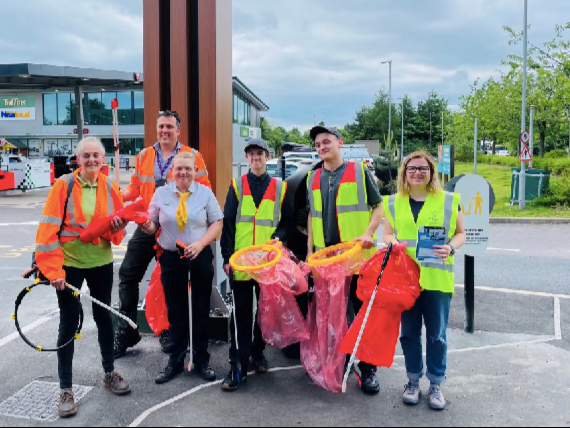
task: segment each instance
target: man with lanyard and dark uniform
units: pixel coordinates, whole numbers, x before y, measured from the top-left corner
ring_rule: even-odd
[[[250,139],[245,149],[246,157],[250,166],[250,172],[242,177],[233,180],[226,198],[221,246],[225,272],[230,278],[235,305],[234,316],[231,321],[230,371],[222,383],[222,389],[226,391],[236,391],[247,379],[249,368],[260,374],[268,372],[268,363],[264,356],[265,345],[260,328],[253,315],[253,294],[255,290],[259,303],[260,285],[245,273],[230,272],[229,258],[237,251],[253,245],[262,245],[271,240],[285,242],[289,231],[294,225],[292,205],[286,196],[287,184],[278,179],[271,177],[267,172],[266,164],[269,157],[269,147],[263,139]],[[278,210],[276,204],[280,204]]]
[[[310,131],[310,136],[314,140],[316,149],[324,164],[322,168],[317,168],[309,173],[307,196],[310,213],[308,221],[308,257],[317,250],[343,243],[357,241],[361,243],[367,259],[376,253],[376,233],[384,214],[381,196],[374,179],[366,165],[343,160],[341,149],[344,144],[342,137],[336,129],[317,126]],[[377,368],[362,361],[359,365],[362,392],[372,395],[380,393],[380,386],[376,374]],[[350,300],[357,315],[364,303],[357,298],[357,283],[359,276],[354,274],[350,289]],[[356,205],[354,197],[358,198]]]
[[[178,140],[180,134],[181,120],[177,113],[173,111],[160,111],[157,122],[157,143],[141,151],[137,157],[134,173],[130,185],[123,193],[124,202],[133,201],[141,196],[144,200],[148,207],[156,189],[165,185],[173,180],[171,169],[174,157],[181,152],[187,152],[194,153],[198,170],[195,181],[201,184],[211,188],[206,167],[202,155],[197,151],[181,144]],[[128,243],[127,251],[119,272],[120,282],[119,286],[120,312],[136,322],[139,297],[139,286],[152,259],[156,257],[156,237],[145,233],[138,227]],[[124,356],[128,348],[133,347],[140,342],[141,338],[139,332],[134,330],[123,320],[119,320],[119,326],[115,336],[114,354],[116,359]],[[164,351],[168,352],[171,345],[168,330],[161,334],[160,341]]]

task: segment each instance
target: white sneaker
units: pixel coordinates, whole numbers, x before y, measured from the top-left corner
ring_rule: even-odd
[[[429,402],[429,407],[434,410],[444,410],[446,407],[446,402],[442,393],[440,385],[432,384],[428,392]]]
[[[403,400],[404,404],[411,405],[416,405],[419,403],[421,392],[419,383],[415,384],[410,381],[405,387],[404,395],[403,396]]]

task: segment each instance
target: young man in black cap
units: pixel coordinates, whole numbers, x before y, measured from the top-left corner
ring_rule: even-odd
[[[367,258],[371,257],[377,250],[376,243],[376,233],[384,214],[382,203],[382,198],[374,179],[365,164],[344,161],[341,150],[344,143],[340,134],[335,128],[327,128],[323,126],[316,126],[309,133],[314,142],[316,150],[325,165],[309,173],[307,196],[310,213],[308,223],[308,256],[312,255],[317,250],[347,242],[360,241]],[[361,372],[361,388],[364,393],[373,395],[380,393],[380,386],[376,374],[377,368],[369,364],[362,362],[358,365]],[[358,275],[354,275],[352,280],[350,292],[350,298],[356,315],[364,305],[356,296]]]
[[[262,139],[250,139],[245,149],[246,157],[250,166],[250,172],[239,179],[232,181],[225,203],[223,232],[221,242],[224,270],[230,279],[234,301],[234,311],[231,328],[230,371],[222,385],[224,391],[235,391],[247,378],[247,373],[250,368],[260,374],[268,372],[268,363],[264,356],[265,344],[259,327],[256,321],[252,342],[253,314],[253,294],[254,288],[259,302],[260,286],[246,274],[230,271],[229,259],[236,251],[254,245],[262,245],[271,240],[286,241],[288,229],[293,226],[293,216],[291,204],[286,198],[287,185],[279,179],[268,176],[266,164],[270,157],[268,144]]]

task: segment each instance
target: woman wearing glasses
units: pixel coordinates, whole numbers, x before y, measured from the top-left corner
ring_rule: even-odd
[[[422,354],[422,319],[426,326],[427,338],[427,376],[431,384],[428,394],[430,408],[437,410],[445,410],[446,403],[441,390],[441,384],[446,379],[447,359],[447,332],[451,300],[454,292],[454,253],[465,244],[466,238],[463,217],[460,208],[460,195],[444,192],[437,177],[436,167],[432,158],[428,153],[421,151],[411,154],[405,159],[398,178],[398,194],[385,197],[386,217],[384,239],[386,244],[407,243],[406,253],[417,262],[421,269],[420,284],[422,292],[414,307],[409,311],[402,314],[401,339],[409,382],[405,389],[403,399],[405,404],[418,405],[421,393],[419,382],[424,373],[424,366]],[[446,236],[444,245],[434,245],[428,257],[421,257],[417,251],[420,234],[426,227],[431,235],[442,235]]]
[[[223,213],[211,189],[195,181],[197,171],[195,154],[182,152],[174,156],[172,170],[174,181],[156,190],[149,208],[149,221],[141,227],[144,232],[153,236],[160,226],[161,232],[158,242],[163,251],[159,259],[162,271],[161,276],[169,318],[172,347],[168,364],[165,370],[158,375],[155,383],[162,384],[168,382],[184,371],[184,361],[189,341],[188,273],[190,269],[192,283],[193,345],[195,370],[205,380],[211,381],[216,378],[216,374],[209,364],[208,341],[208,327],[212,286],[214,276],[213,255],[210,245],[221,233],[223,222]],[[179,253],[177,248],[177,240],[185,245],[184,253]]]

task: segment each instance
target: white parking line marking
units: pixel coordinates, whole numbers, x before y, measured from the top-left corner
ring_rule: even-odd
[[[196,393],[213,386],[219,385],[224,381],[219,380],[213,382],[201,385],[163,402],[156,405],[142,413],[138,418],[129,425],[129,427],[137,427],[149,417],[153,413],[159,410],[185,398]],[[275,368],[268,371],[272,373],[284,371],[290,371],[300,369],[302,369],[302,366],[291,366],[293,367]],[[248,377],[253,375],[256,373],[251,373],[253,374],[248,374]]]
[[[554,312],[555,332],[555,336],[557,340],[562,340],[561,321],[561,311],[560,298],[558,297],[554,297]]]
[[[476,286],[475,289],[478,290],[488,291],[492,291],[511,294],[519,294],[532,296],[543,297],[557,297],[561,299],[570,299],[570,295],[557,294],[542,292],[529,291],[523,290],[507,289],[490,287],[480,286]],[[458,288],[464,288],[464,284],[456,284],[455,286]]]
[[[24,334],[38,327],[54,318],[54,316],[59,312],[59,308],[49,314],[22,328]],[[1,347],[20,337],[19,333],[17,331],[1,339],[0,340],[0,347]]]
[[[493,251],[498,251],[515,252],[521,252],[521,250],[519,249],[512,249],[494,248],[487,248],[488,250]]]
[[[0,226],[17,226],[32,225],[36,226],[39,225],[39,222],[35,221],[31,222],[27,222],[13,223],[0,223]]]

